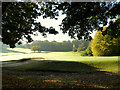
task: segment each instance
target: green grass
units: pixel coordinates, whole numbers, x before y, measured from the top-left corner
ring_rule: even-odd
[[[9,56],[1,56],[4,57],[2,61],[8,61],[12,63],[16,63],[25,61],[26,59],[23,58],[28,58],[27,60],[31,59],[32,58],[39,58],[41,57],[46,59],[38,61],[37,61],[22,65],[13,67],[3,67],[3,88],[10,88],[8,87],[15,88],[55,88],[63,87],[66,88],[75,88],[73,87],[82,88],[119,88],[120,76],[118,72],[118,64],[120,64],[120,62],[118,62],[118,58],[120,58],[116,56],[106,57],[85,57],[79,56],[79,54],[78,53],[68,52],[50,52],[32,53],[31,51],[27,50],[19,49],[27,52],[26,54],[19,53],[17,54],[11,53],[13,54],[6,54]]]
[[[28,64],[15,67],[4,67],[3,70],[3,88],[120,88],[119,85],[120,79],[120,75],[109,72],[109,73],[107,72],[99,71],[99,69],[89,65],[80,62],[62,61],[52,61],[48,60],[50,61],[41,61],[30,63]]]
[[[40,61],[34,62],[19,66],[15,67],[10,67],[12,68],[8,67],[10,68],[7,67],[7,69],[12,70],[16,70],[19,71],[17,70],[24,71],[54,71],[69,72],[86,72],[95,71],[96,68],[90,66],[86,64],[78,62],[64,61],[55,61],[48,60],[44,61]]]
[[[2,61],[15,60],[19,60],[25,58],[34,58],[39,57],[37,58],[41,57],[45,58],[47,60],[53,60],[68,61],[74,61],[89,60],[118,60],[118,57],[117,56],[105,57],[87,57],[89,56],[83,57],[79,55],[81,54],[70,52],[49,52],[45,53],[47,52],[35,53],[31,52],[29,49],[15,48],[16,49],[12,49],[16,51],[21,51],[25,53],[12,53],[14,52],[10,53],[1,53],[0,61],[1,60]]]
[[[81,57],[79,53],[67,52],[48,52],[44,51],[43,53],[43,51],[40,53],[33,53],[28,49],[16,48],[13,50],[17,51],[21,51],[21,50],[26,52],[28,54],[23,54],[19,53],[15,54],[9,54],[11,53],[6,54],[9,56],[2,56],[5,58],[0,57],[3,62],[8,61],[6,62],[11,61],[13,61],[8,63],[8,64],[11,63],[17,63],[17,61],[22,61],[20,60],[35,58],[39,58],[43,57],[45,59],[42,61],[34,62],[27,64],[17,67],[14,67],[18,69],[25,70],[31,70],[31,68],[35,70],[40,70],[44,69],[45,70],[49,69],[55,71],[55,70],[62,71],[62,70],[65,71],[77,71],[81,72],[81,70],[83,71],[89,71],[89,67],[88,69],[87,67],[88,70],[86,70],[86,68],[88,64],[91,67],[97,68],[97,70],[102,71],[116,72],[117,74],[118,70],[118,57],[116,56],[111,56],[107,57],[102,56],[98,57],[86,56],[87,57],[82,56]],[[81,69],[80,70],[81,64],[85,64],[86,66],[83,67],[83,69]],[[68,65],[68,67],[64,67],[66,66]],[[13,62],[14,60],[16,62]],[[50,67],[51,66],[53,67]],[[21,68],[22,66],[22,69]],[[78,67],[80,68],[77,68]],[[84,69],[85,68],[85,70]]]
[[[32,53],[29,49],[15,48],[16,49],[12,49],[16,51],[21,51],[21,50],[27,53],[28,54],[12,54],[12,55],[8,53],[8,56],[4,56],[4,58],[0,57],[3,58],[0,60],[5,61],[13,61],[8,63],[8,64],[13,63],[17,63],[17,59],[19,61],[31,58],[37,58],[42,57],[46,59],[44,61],[40,61],[27,64],[23,65],[19,67],[16,67],[17,69],[22,67],[22,70],[31,70],[31,68],[32,66],[32,69],[37,70],[45,70],[49,69],[55,71],[55,70],[58,71],[71,71],[69,70],[74,71],[80,71],[81,73],[81,70],[85,71],[89,71],[90,70],[84,70],[84,68],[86,69],[87,66],[84,66],[83,69],[78,70],[82,66],[79,64],[83,63],[82,64],[88,65],[92,67],[97,68],[97,70],[101,71],[118,72],[118,58],[117,56],[103,57],[104,56],[100,57],[89,57],[91,56],[87,57],[89,56],[84,57],[79,55],[79,53],[67,52],[44,52],[46,51],[39,53]],[[68,65],[68,67],[64,67],[66,66]],[[51,66],[53,67],[50,67]]]
[[[108,60],[102,61],[104,60],[94,61],[89,61],[91,60],[87,61],[89,60],[85,61],[64,61],[48,60],[41,60],[43,61],[38,61],[22,65],[15,67],[10,67],[8,68],[7,66],[7,69],[15,70],[26,71],[42,71],[40,70],[47,71],[59,71],[74,72],[85,72],[100,71],[105,71],[117,73],[118,71],[118,61],[116,60]]]

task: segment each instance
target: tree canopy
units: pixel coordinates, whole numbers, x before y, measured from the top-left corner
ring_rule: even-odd
[[[21,44],[21,40],[24,36],[30,43],[32,41],[31,34],[36,34],[33,32],[38,31],[44,36],[46,35],[46,33],[52,34],[56,34],[58,33],[53,27],[49,28],[47,28],[41,25],[41,23],[35,22],[35,19],[39,16],[43,16],[43,18],[45,18],[49,17],[52,19],[57,19],[57,16],[59,16],[59,11],[62,11],[62,14],[65,14],[66,16],[62,21],[60,28],[61,29],[63,33],[68,33],[71,38],[86,39],[92,40],[90,39],[92,39],[90,35],[94,30],[102,29],[100,25],[102,25],[102,27],[108,24],[109,23],[108,32],[110,33],[115,32],[110,36],[117,37],[118,37],[119,32],[120,34],[119,25],[120,19],[117,19],[116,22],[113,22],[113,19],[116,19],[120,13],[120,9],[119,11],[120,6],[120,2],[43,2],[39,3],[23,2],[3,2],[2,7],[2,42],[6,44],[10,45],[10,47],[15,47],[15,43]],[[114,28],[111,26],[118,26],[113,29],[109,29],[110,28]],[[106,34],[106,32],[103,33]],[[34,25],[34,29],[33,27]]]
[[[21,39],[23,39],[23,37],[27,39],[29,43],[30,41],[31,43],[32,39],[30,35],[31,34],[36,34],[33,32],[38,31],[44,36],[47,34],[45,33],[56,34],[58,33],[53,27],[47,28],[41,25],[41,23],[37,22],[35,22],[35,20],[37,17],[42,15],[42,9],[41,12],[38,12],[39,8],[40,9],[37,4],[33,3],[13,2],[3,2],[2,5],[2,42],[6,44],[10,45],[10,47],[14,48],[16,43],[21,44]]]
[[[116,55],[120,55],[120,42],[119,44],[120,40],[120,36],[117,38],[111,38],[111,36],[107,34],[103,36],[101,31],[97,31],[95,35],[94,40],[93,39],[91,45],[91,49],[92,51],[94,56],[109,56]]]

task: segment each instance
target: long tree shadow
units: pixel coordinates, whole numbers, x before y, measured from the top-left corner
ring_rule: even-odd
[[[63,78],[67,78],[68,81],[71,80],[71,76],[69,76],[73,74],[71,73],[77,73],[77,75],[75,74],[76,81],[79,83],[79,81],[83,81],[88,85],[90,85],[90,87],[98,87],[102,88],[105,87],[120,88],[119,86],[120,84],[120,74],[116,74],[111,72],[103,71],[99,71],[99,68],[94,67],[84,63],[79,62],[67,61],[60,61],[51,60],[47,60],[43,61],[38,61],[40,62],[36,64],[35,69],[34,67],[30,69],[27,70],[34,71],[39,71],[50,72],[54,72],[51,74],[55,74],[57,77],[57,75],[59,76],[58,74],[56,75],[56,73],[65,73],[69,74]],[[60,75],[59,79],[61,77]],[[74,80],[73,78],[72,82]],[[39,68],[38,66],[39,64]],[[43,67],[40,67],[41,66]]]
[[[14,60],[6,61],[2,61],[2,63],[8,63],[6,62],[10,63],[13,63],[24,62],[32,59],[30,58],[22,58],[24,59]]]
[[[67,61],[63,61],[49,60],[45,60],[41,61],[37,61],[40,63],[37,63],[41,65],[41,66],[41,70],[48,71],[64,72],[80,72],[78,73],[83,72],[81,73],[85,72],[96,71],[98,68],[93,67],[89,65],[79,62]],[[40,68],[37,69],[37,67],[40,67],[40,66],[36,65],[35,68],[35,70],[39,70]]]
[[[68,83],[64,86],[67,87],[78,87],[82,84],[83,86],[88,87],[95,88],[93,87],[102,88],[120,88],[119,86],[120,82],[120,75],[110,72],[103,71],[99,71],[99,68],[94,67],[84,63],[79,62],[65,61],[46,60],[40,60],[42,61],[38,61],[31,64],[30,63],[22,66],[18,66],[14,68],[3,68],[3,70],[8,69],[8,72],[17,76],[26,76],[33,77],[33,76],[37,78],[38,76],[40,77],[44,76],[44,79],[47,78],[47,80],[52,80],[57,78],[58,79],[62,81],[61,83],[66,81]],[[27,74],[26,72],[27,70]]]

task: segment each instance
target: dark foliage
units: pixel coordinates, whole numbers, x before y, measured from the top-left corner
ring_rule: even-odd
[[[13,46],[14,48],[16,43],[21,44],[21,40],[22,40],[24,36],[30,43],[32,41],[31,34],[35,34],[32,32],[39,31],[44,37],[46,34],[47,33],[52,34],[56,34],[58,33],[53,27],[49,28],[43,26],[42,27],[40,21],[39,23],[35,22],[35,19],[39,16],[43,16],[43,18],[45,18],[49,17],[52,19],[58,19],[55,17],[59,16],[59,11],[63,11],[61,12],[67,16],[63,19],[61,24],[60,27],[63,32],[63,33],[67,33],[73,38],[75,38],[82,39],[82,38],[91,40],[92,39],[90,35],[94,30],[100,30],[100,25],[106,26],[108,22],[111,25],[107,28],[112,28],[113,28],[112,30],[108,29],[109,33],[114,37],[116,37],[119,35],[115,35],[120,33],[116,28],[114,28],[112,27],[114,26],[118,26],[119,22],[119,18],[114,24],[108,21],[109,18],[111,22],[115,18],[120,14],[120,9],[119,11],[120,5],[120,3],[118,2],[81,2],[77,3],[73,2],[51,2],[39,3],[40,5],[40,9],[38,5],[39,4],[31,3],[27,3],[11,2],[9,3],[5,2],[3,3],[2,4],[2,32],[3,30],[2,37],[2,42],[8,45],[13,48]],[[34,27],[34,28],[31,27],[35,26]]]
[[[40,22],[39,23],[35,22],[35,20],[37,17],[42,15],[42,9],[40,13],[39,10],[40,9],[37,4],[33,3],[26,3],[10,2],[3,2],[2,5],[2,42],[8,45],[12,48],[14,48],[16,43],[21,44],[22,42],[20,41],[24,38],[22,37],[27,38],[25,39],[29,41],[27,42],[29,42],[33,41],[30,35],[32,34],[36,34],[33,32],[38,31],[44,36],[45,36],[48,31],[49,33],[50,34],[55,34],[59,33],[52,27],[48,28],[44,28],[46,27],[42,26]],[[34,28],[31,27],[35,26],[34,27]]]
[[[82,55],[80,56],[93,56],[91,49],[91,47],[89,45],[88,48],[80,54]]]

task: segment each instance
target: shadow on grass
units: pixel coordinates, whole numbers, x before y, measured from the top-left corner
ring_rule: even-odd
[[[42,61],[38,61],[33,68],[29,68],[28,70],[38,71],[37,70],[47,71],[62,72],[85,72],[96,71],[98,68],[93,67],[83,63],[79,62],[67,61],[63,61],[49,60],[44,60]]]
[[[32,59],[30,58],[23,58],[25,59],[16,60],[4,61],[1,62],[3,63],[11,63],[24,62]]]
[[[20,77],[26,82],[24,86],[28,88],[29,80],[31,81],[31,85],[37,88],[39,88],[45,86],[44,88],[55,87],[55,88],[60,87],[65,87],[69,88],[76,87],[93,88],[120,88],[119,86],[120,82],[120,76],[119,74],[115,74],[111,72],[101,71],[99,71],[99,68],[96,68],[87,64],[82,63],[80,62],[64,61],[46,60],[43,60],[39,61],[26,64],[20,66],[14,67],[3,68],[3,74],[9,74],[9,76],[3,77],[3,86],[5,89],[5,86],[12,86],[12,84],[6,81],[7,80],[9,80],[5,78],[10,78],[11,81],[12,79],[12,77],[9,77],[13,75],[13,80],[16,80],[11,82],[15,82],[18,83],[19,86],[15,86],[13,85],[13,87],[23,87],[22,84],[22,82],[20,83],[18,78]],[[54,80],[58,80],[58,82],[51,82]],[[46,81],[46,82],[44,81],[45,79]],[[39,82],[39,84],[36,83]]]

